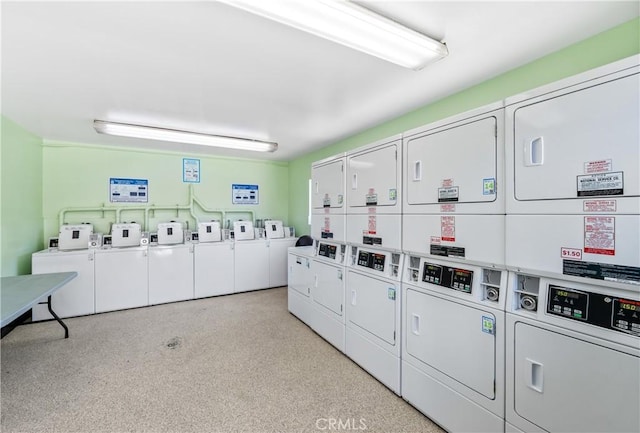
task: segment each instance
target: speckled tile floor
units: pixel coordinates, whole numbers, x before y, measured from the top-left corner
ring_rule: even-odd
[[[375,432],[442,432],[440,428],[378,382],[288,312],[286,288],[274,289],[102,314],[65,320],[70,329],[70,339],[64,340],[62,328],[55,322],[36,323],[18,327],[1,341],[1,431],[6,432],[313,432],[345,430]]]

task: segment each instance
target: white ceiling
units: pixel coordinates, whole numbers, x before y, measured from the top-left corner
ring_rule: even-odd
[[[119,146],[132,146],[280,160],[289,160],[396,117],[639,16],[640,2],[606,0],[579,2],[390,1],[360,2],[368,7],[447,44],[451,55],[417,73],[214,1],[132,2],[2,2],[2,114],[47,140]],[[280,147],[273,155],[215,149],[197,150],[194,146],[97,135],[92,126],[93,119],[99,119],[277,141]]]

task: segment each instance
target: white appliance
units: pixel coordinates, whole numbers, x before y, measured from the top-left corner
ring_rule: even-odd
[[[293,238],[272,238],[267,240],[269,267],[269,283],[268,287],[281,287],[287,285],[288,253],[289,248],[294,247],[296,243],[297,239]]]
[[[191,239],[196,240],[201,243],[214,242],[218,242],[222,241],[222,236],[221,225],[219,221],[212,221],[208,222],[199,222],[198,224],[197,239]]]
[[[194,299],[194,244],[189,243],[185,244],[161,245],[148,247],[149,284],[148,299],[150,305]]]
[[[91,314],[95,313],[95,300],[94,281],[95,275],[94,264],[95,250],[61,251],[54,249],[46,249],[32,254],[32,273],[37,274],[76,271],[78,276],[66,284],[52,295],[52,307],[58,316],[62,318]],[[32,310],[32,320],[36,321],[53,319],[46,305],[35,305]]]
[[[93,233],[93,224],[85,224],[71,225],[63,224],[60,228],[58,238],[58,249],[61,251],[75,250],[82,249],[87,249],[90,241],[90,237]]]
[[[171,222],[163,223],[159,223],[157,227],[157,245],[165,245],[182,244],[184,241],[184,236],[182,223],[173,221]]]
[[[336,242],[346,242],[345,221],[346,206],[345,199],[345,154],[343,153],[312,163],[311,168],[311,214],[311,236],[315,239],[331,239]]]
[[[346,245],[338,242],[333,242],[329,239],[316,241],[315,257],[312,261],[313,276],[314,280],[311,286],[312,314],[310,326],[323,338],[344,353],[345,349],[345,277]]]
[[[640,321],[640,297],[637,290],[624,290],[579,282],[515,273],[510,275],[506,312],[506,427],[509,432],[561,432],[635,432],[640,431]]]
[[[311,288],[315,282],[315,278],[312,266],[312,259],[315,253],[315,249],[313,246],[289,247],[288,252],[288,311],[311,327],[312,306],[311,303]]]
[[[111,226],[111,247],[125,247],[140,246],[142,237],[141,227],[140,224],[132,222],[133,223],[116,223]]]
[[[403,136],[404,173],[403,216],[403,251],[457,261],[504,268],[505,199],[504,158],[504,111],[502,103],[494,103],[406,132]]]
[[[346,157],[347,171],[346,179],[347,185],[347,244],[373,245],[377,248],[401,250],[401,190],[402,148],[401,135],[396,135],[348,152]]]
[[[400,370],[401,342],[401,281],[402,253],[393,252],[360,246],[353,246],[348,262],[346,281],[346,324],[345,351],[347,355],[395,393],[401,394]]]
[[[139,246],[127,248],[102,248],[95,251],[95,313],[146,306],[150,304],[148,295],[149,285],[147,247]]]
[[[197,243],[193,245],[194,273],[194,298],[200,298],[228,294],[235,292],[234,283],[234,243],[229,241],[221,242],[205,242]]]
[[[508,278],[507,271],[465,264],[429,257],[406,255],[403,274],[402,345],[402,397],[447,431],[504,432],[504,389],[505,317],[504,308]]]
[[[625,290],[631,287],[637,291],[640,280],[640,87],[640,56],[634,56],[511,98],[506,101],[507,178],[506,259],[507,266],[512,270]]]
[[[236,221],[233,223],[234,231],[234,254],[235,258],[234,269],[235,291],[240,292],[262,289],[269,287],[269,244],[263,239],[255,239],[253,223],[249,221]]]
[[[236,221],[233,223],[234,233],[234,238],[236,241],[251,240],[255,239],[255,232],[253,223],[249,221]]]
[[[267,239],[279,239],[285,237],[285,232],[284,227],[282,221],[274,220],[265,220],[264,223],[265,234]]]

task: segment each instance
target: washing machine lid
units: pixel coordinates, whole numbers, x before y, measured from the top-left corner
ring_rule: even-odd
[[[183,232],[182,223],[173,221],[166,223],[159,223],[157,227],[157,241],[158,245],[167,245],[183,243],[184,241],[184,236]]]
[[[131,222],[133,223],[116,223],[111,226],[111,245],[115,247],[136,246],[140,245],[141,237],[141,228],[140,224]]]
[[[58,249],[62,251],[68,250],[87,249],[89,245],[89,239],[93,232],[93,224],[87,224],[69,225],[65,224],[60,227],[58,239]]]
[[[249,221],[236,221],[233,223],[234,231],[234,238],[236,241],[247,240],[251,240],[255,239],[255,233],[253,223]]]
[[[219,221],[212,221],[208,222],[202,222],[198,223],[198,241],[202,243],[205,242],[217,242],[222,240],[221,225]]]
[[[283,222],[278,220],[265,220],[264,224],[266,236],[269,239],[275,239],[284,238],[285,236]]]

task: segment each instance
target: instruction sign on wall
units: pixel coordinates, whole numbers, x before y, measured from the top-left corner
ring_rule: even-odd
[[[109,190],[110,198],[110,202],[123,202],[148,203],[148,180],[146,179],[110,178],[110,185]]]
[[[236,184],[232,184],[232,204],[259,204],[259,185]]]
[[[200,183],[200,159],[183,158],[183,183]]]

